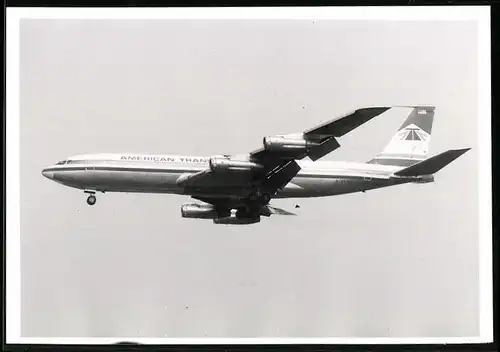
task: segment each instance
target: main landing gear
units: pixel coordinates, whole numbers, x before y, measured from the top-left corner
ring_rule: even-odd
[[[271,198],[271,195],[268,193],[262,193],[258,191],[256,192],[255,192],[249,196],[249,200],[253,202],[259,203],[262,205],[266,205],[270,202]]]
[[[95,204],[96,203],[96,199],[95,192],[89,191],[85,191],[85,193],[89,194],[88,198],[87,199],[87,204],[91,206]]]

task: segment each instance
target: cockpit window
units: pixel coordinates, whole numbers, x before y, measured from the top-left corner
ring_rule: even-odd
[[[81,164],[85,162],[81,160],[69,160],[68,159],[67,164],[72,164],[79,163]]]
[[[56,164],[57,165],[61,165],[66,164],[66,161],[61,161]]]

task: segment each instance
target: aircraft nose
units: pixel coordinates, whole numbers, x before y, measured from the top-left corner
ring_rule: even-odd
[[[47,178],[49,179],[53,179],[54,172],[49,169],[46,169],[42,170],[42,175]]]

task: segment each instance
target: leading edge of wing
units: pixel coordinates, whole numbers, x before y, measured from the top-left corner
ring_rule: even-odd
[[[329,121],[318,126],[312,128],[304,132],[304,137],[314,139],[321,139],[333,136],[334,137],[339,137],[344,135],[353,130],[377,116],[378,116],[390,109],[392,107],[368,107],[366,108],[361,108],[342,116]]]

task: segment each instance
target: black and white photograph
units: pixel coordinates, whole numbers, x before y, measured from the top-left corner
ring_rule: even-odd
[[[40,343],[113,343],[122,341],[146,343],[455,343],[492,341],[490,64],[489,7],[460,7],[131,9],[7,9],[7,342]]]

